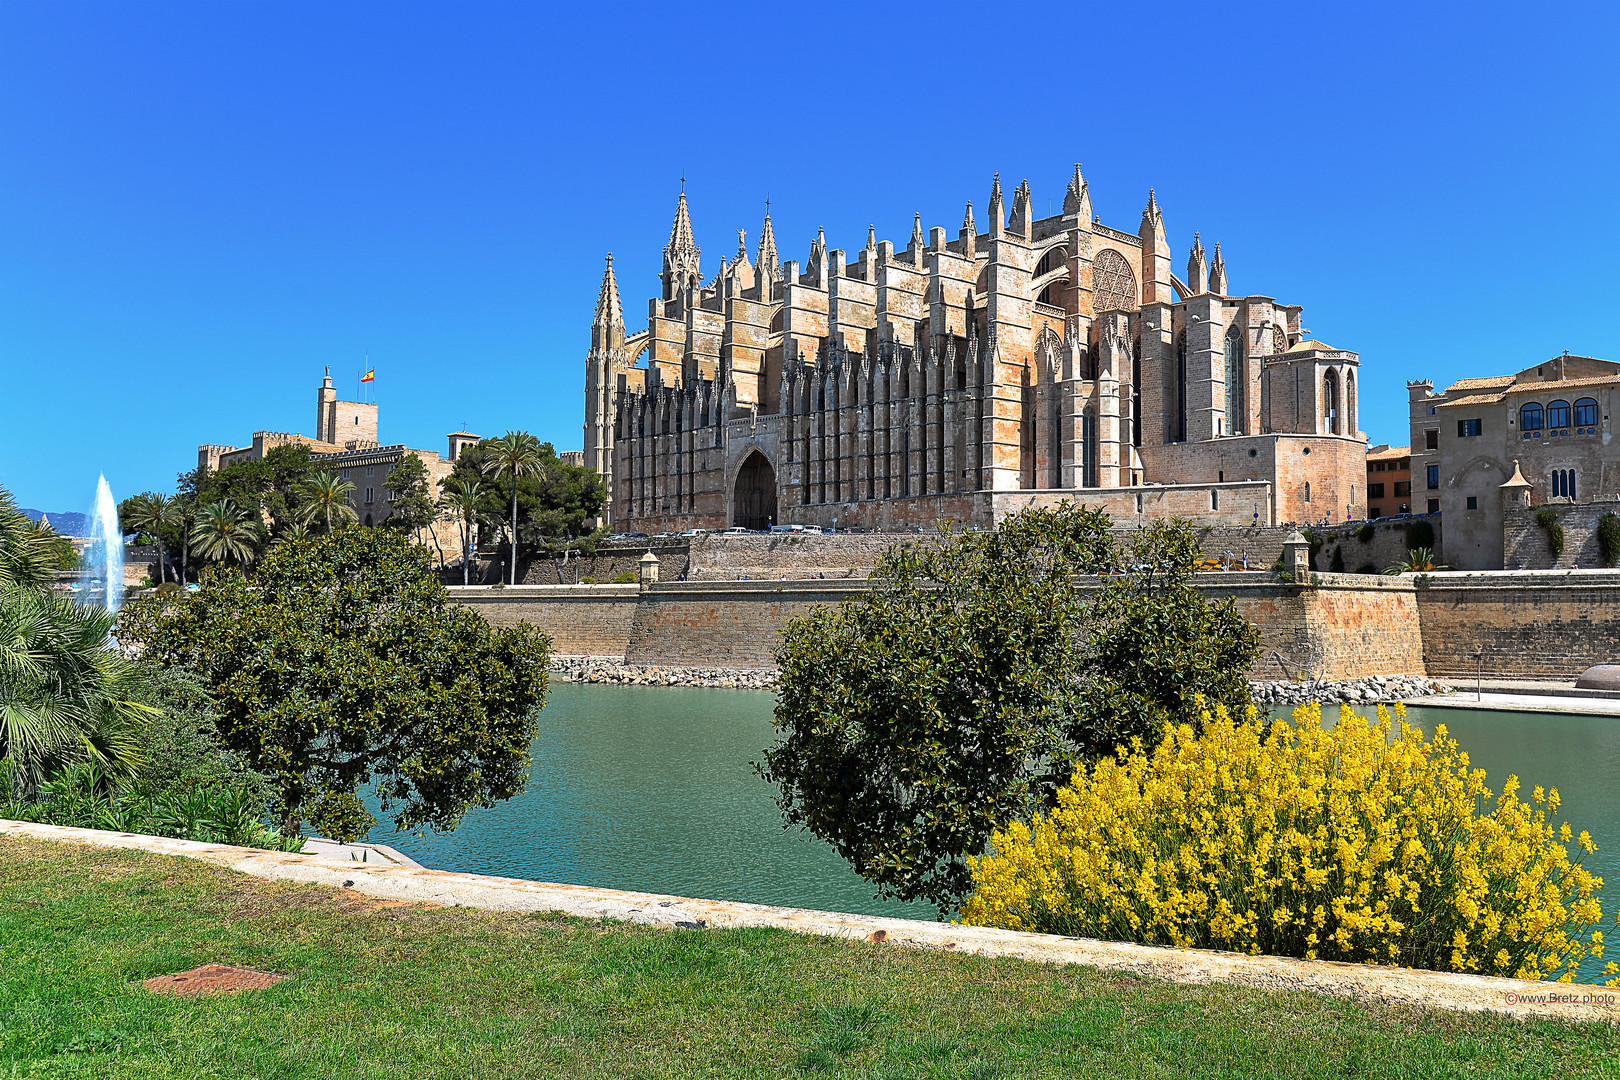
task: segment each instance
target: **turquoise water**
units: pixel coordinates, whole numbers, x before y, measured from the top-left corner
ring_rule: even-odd
[[[521,795],[490,810],[474,810],[453,834],[403,835],[381,825],[370,838],[393,845],[427,866],[529,879],[872,914],[933,918],[931,907],[882,901],[827,844],[783,828],[770,789],[750,768],[771,740],[772,694],[746,691],[558,684],[543,714],[528,787]],[[1565,817],[1593,834],[1600,850],[1585,863],[1607,879],[1605,907],[1611,918],[1620,894],[1620,718],[1413,707],[1408,717],[1428,730],[1443,722],[1498,792],[1508,771],[1518,774],[1526,794],[1535,783],[1560,789]],[[1611,923],[1605,934],[1620,940]]]
[[[773,694],[750,691],[554,683],[534,747],[529,784],[522,794],[490,810],[473,810],[454,833],[417,836],[380,826],[370,835],[430,867],[583,885],[901,917],[934,918],[932,906],[882,901],[828,844],[782,826],[772,791],[750,768],[772,739]]]

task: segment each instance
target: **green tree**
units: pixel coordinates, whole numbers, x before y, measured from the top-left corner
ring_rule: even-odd
[[[225,500],[250,512],[255,520],[266,521],[274,531],[300,518],[307,496],[307,482],[317,470],[307,445],[285,444],[269,449],[260,459],[235,463],[211,473],[200,468],[182,479],[181,494],[195,494],[198,507]]]
[[[504,436],[491,440],[483,455],[482,466],[486,474],[498,478],[505,476],[511,480],[510,518],[511,562],[511,584],[516,585],[518,554],[518,504],[519,482],[523,477],[534,475],[542,470],[545,459],[540,443],[532,434],[520,431],[508,431]]]
[[[139,761],[139,731],[153,712],[134,700],[139,681],[128,659],[106,645],[113,618],[98,608],[82,607],[50,591],[56,575],[71,553],[46,525],[31,521],[18,510],[10,492],[0,487],[0,757],[15,787],[32,791],[61,768],[93,763],[114,774],[129,770]]]
[[[158,552],[160,583],[167,580],[166,548],[164,534],[175,516],[176,508],[169,497],[156,492],[146,492],[125,500],[119,506],[119,521],[124,532],[142,532],[152,537]]]
[[[334,516],[340,524],[357,521],[358,515],[348,497],[355,489],[355,484],[330,471],[320,471],[312,474],[304,484],[305,503],[299,520],[306,525],[315,520],[324,520],[326,534],[332,532]]]
[[[532,627],[492,628],[474,612],[453,604],[430,570],[428,552],[394,531],[349,526],[307,542],[272,548],[250,583],[233,569],[208,570],[201,590],[183,599],[147,596],[130,603],[124,615],[126,636],[143,644],[146,656],[165,666],[187,665],[200,674],[218,706],[220,739],[272,781],[283,832],[291,834],[305,821],[341,841],[359,838],[375,823],[359,794],[368,783],[398,828],[453,829],[471,806],[488,807],[521,791],[546,687],[549,638]]]
[[[896,546],[883,556],[873,574],[881,586],[865,597],[815,609],[789,624],[778,648],[777,736],[758,771],[776,787],[784,819],[828,841],[887,897],[930,900],[944,911],[961,900],[970,884],[964,858],[981,853],[992,830],[1049,803],[1077,764],[1138,738],[1152,744],[1170,722],[1196,722],[1200,697],[1242,711],[1249,706],[1246,672],[1258,651],[1258,632],[1237,614],[1230,600],[1211,604],[1191,582],[1198,544],[1189,525],[1161,523],[1140,531],[1127,554],[1116,541],[1101,510],[1066,507],[1012,515],[992,531],[963,534],[932,548]],[[1077,576],[1108,574],[1083,586]]]
[[[540,464],[537,470],[519,478],[516,489],[518,538],[529,549],[555,550],[561,548],[590,550],[594,521],[605,501],[605,487],[594,470],[561,462],[550,443],[539,443]],[[451,478],[470,483],[486,476],[494,439],[462,450]],[[504,528],[510,528],[512,490],[486,485],[478,504],[479,517],[491,520],[508,519]]]
[[[387,527],[411,532],[420,543],[421,531],[431,526],[438,514],[434,489],[436,485],[420,458],[407,452],[390,470],[384,484],[390,492],[391,514],[383,523]]]
[[[444,481],[439,502],[439,507],[457,521],[462,543],[462,553],[463,585],[468,584],[474,531],[479,521],[481,508],[486,492],[476,477],[452,475]]]
[[[238,507],[227,499],[202,506],[198,511],[190,534],[201,556],[213,562],[233,561],[243,566],[252,563],[256,557],[263,530],[253,519],[249,511]]]

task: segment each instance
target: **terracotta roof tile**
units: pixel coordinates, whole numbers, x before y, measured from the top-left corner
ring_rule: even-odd
[[[1462,379],[1451,384],[1444,392],[1464,391],[1488,388],[1503,387],[1513,384],[1515,376],[1511,375],[1502,376]]]

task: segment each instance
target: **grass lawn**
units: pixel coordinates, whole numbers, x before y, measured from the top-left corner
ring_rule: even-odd
[[[1620,1034],[1615,1029],[1366,1005],[1306,994],[1181,986],[1082,969],[832,940],[773,930],[665,930],[548,916],[385,904],[328,887],[263,881],[198,862],[138,852],[0,838],[0,1076],[422,1078],[535,1076],[756,1077],[1620,1077]],[[148,993],[141,980],[210,962],[244,965],[292,976],[271,988],[238,995],[185,1000]]]

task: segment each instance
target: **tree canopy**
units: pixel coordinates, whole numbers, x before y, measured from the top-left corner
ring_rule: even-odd
[[[304,821],[340,841],[361,837],[375,822],[360,795],[368,784],[398,828],[453,829],[471,806],[489,806],[522,790],[547,682],[548,637],[529,626],[493,629],[471,610],[453,604],[430,570],[428,552],[397,532],[349,525],[304,542],[272,546],[249,582],[234,566],[205,570],[201,589],[188,597],[145,596],[125,608],[122,634],[144,644],[146,656],[162,665],[188,665],[200,675],[217,704],[219,737],[273,783],[284,832],[292,832]]]
[[[1119,544],[1101,510],[1067,507],[1012,515],[992,531],[959,535],[935,547],[897,546],[880,559],[874,575],[881,586],[865,597],[815,609],[789,624],[776,654],[780,672],[776,738],[758,769],[775,786],[785,819],[832,843],[885,896],[933,901],[943,912],[960,901],[970,885],[964,858],[981,853],[992,830],[1048,804],[1077,764],[1137,739],[1151,746],[1170,722],[1197,722],[1199,696],[1242,714],[1249,702],[1246,673],[1258,650],[1259,634],[1228,601],[1209,602],[1191,582],[1197,544],[1185,523],[1158,523],[1139,531],[1129,547]]]
[[[605,503],[606,489],[595,470],[562,462],[551,444],[543,441],[536,446],[538,461],[536,471],[517,476],[517,525],[520,542],[531,550],[548,549],[570,538],[578,539],[593,532],[592,522]],[[497,472],[485,463],[494,458],[496,439],[485,439],[475,446],[465,448],[459,456],[451,478],[461,484],[479,483],[476,516],[494,522],[505,522],[508,531],[513,482],[510,472]]]

